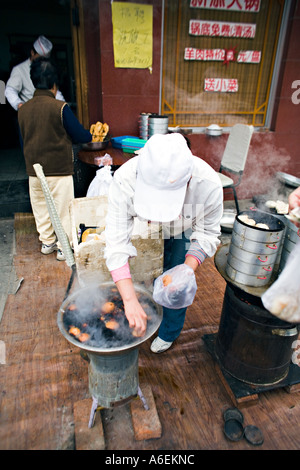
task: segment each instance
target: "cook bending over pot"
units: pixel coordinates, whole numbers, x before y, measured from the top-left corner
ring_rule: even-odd
[[[218,175],[206,162],[192,154],[185,138],[180,134],[159,134],[153,135],[146,143],[139,155],[129,160],[116,171],[109,190],[105,236],[106,240],[105,257],[107,266],[123,300],[125,313],[131,327],[140,337],[146,333],[147,317],[137,298],[131,277],[128,259],[138,254],[130,241],[135,217],[148,221],[161,223],[164,240],[164,277],[170,269],[171,277],[175,279],[179,277],[182,281],[172,286],[174,304],[163,308],[163,319],[159,329],[158,336],[151,344],[151,351],[157,353],[167,350],[178,336],[183,328],[187,307],[178,308],[178,302],[184,298],[194,277],[194,273],[207,257],[213,257],[219,243],[220,225],[223,209],[223,190]]]

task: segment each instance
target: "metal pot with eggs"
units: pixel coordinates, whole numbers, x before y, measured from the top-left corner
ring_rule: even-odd
[[[226,267],[226,274],[233,280],[241,284],[250,286],[259,287],[268,284],[274,272],[274,268],[280,252],[285,225],[281,220],[274,216],[258,210],[250,210],[239,213],[235,219]]]
[[[135,284],[135,291],[147,315],[147,330],[143,337],[136,336],[134,330],[130,328],[124,312],[124,306],[120,295],[113,281],[82,288],[74,292],[65,299],[58,313],[57,320],[60,331],[67,340],[72,344],[83,350],[89,361],[89,392],[98,405],[107,408],[112,408],[126,403],[138,394],[138,364],[139,346],[153,335],[158,329],[162,319],[162,307],[153,301],[151,292],[139,285]]]

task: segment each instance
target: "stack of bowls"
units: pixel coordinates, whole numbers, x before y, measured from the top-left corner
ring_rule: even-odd
[[[150,137],[155,134],[167,134],[168,132],[168,116],[160,115],[150,115],[148,121],[148,133],[149,137]]]
[[[149,136],[148,127],[148,120],[150,115],[151,117],[151,113],[141,113],[139,117],[139,135],[141,139],[147,140]]]

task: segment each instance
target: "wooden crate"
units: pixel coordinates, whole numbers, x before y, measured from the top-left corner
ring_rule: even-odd
[[[72,239],[78,277],[79,281],[82,286],[90,285],[92,283],[111,281],[111,276],[107,268],[104,257],[105,241],[105,235],[104,233],[108,202],[106,196],[78,198],[73,200],[70,207],[72,230]],[[145,285],[148,289],[152,289],[152,285],[155,278],[161,274],[163,270],[163,241],[160,228],[152,225],[148,227],[143,223],[142,225],[136,217],[134,224],[132,242],[137,251],[137,257],[130,258],[129,262],[132,277],[134,282]],[[99,240],[91,240],[83,243],[79,243],[79,237],[78,233],[80,224],[84,224],[87,227],[97,227],[103,230]]]

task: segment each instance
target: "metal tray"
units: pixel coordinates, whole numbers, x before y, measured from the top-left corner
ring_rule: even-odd
[[[101,142],[91,142],[82,144],[82,148],[85,150],[94,151],[98,150],[102,150],[106,149],[110,141],[110,138],[105,138],[105,140]]]
[[[281,172],[277,172],[276,175],[279,180],[285,184],[294,187],[296,187],[300,186],[300,178],[298,178],[292,175],[285,173]]]
[[[221,229],[224,233],[225,232],[231,233],[233,228],[234,223],[236,216],[236,212],[225,210],[221,219],[220,226],[221,224]]]

